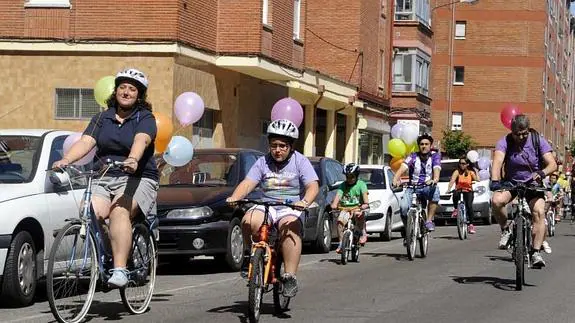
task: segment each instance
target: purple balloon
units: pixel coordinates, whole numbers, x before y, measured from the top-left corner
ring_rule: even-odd
[[[201,97],[197,94],[193,92],[184,92],[178,96],[175,102],[174,106],[174,110],[176,117],[182,126],[187,126],[192,124],[198,121],[202,116],[204,112],[204,103]]]
[[[393,126],[391,130],[391,134],[392,138],[396,139],[400,139],[401,136],[404,129],[404,125],[398,123]]]
[[[63,154],[65,155],[71,148],[75,143],[79,141],[82,135],[82,133],[78,133],[78,132],[72,134],[67,137],[66,138],[63,144]],[[93,148],[91,151],[82,158],[74,163],[72,164],[80,166],[85,165],[92,161],[93,161],[94,158],[96,153],[96,148]]]
[[[272,109],[271,114],[271,121],[285,119],[292,121],[298,128],[300,126],[303,120],[303,109],[301,105],[297,101],[289,97],[281,99],[275,103]]]
[[[478,161],[478,166],[480,170],[486,170],[488,169],[490,165],[490,161],[489,158],[485,157],[481,157]]]
[[[479,179],[483,181],[484,180],[486,180],[490,178],[490,174],[488,170],[484,169],[482,170],[480,170],[478,176],[479,174]]]

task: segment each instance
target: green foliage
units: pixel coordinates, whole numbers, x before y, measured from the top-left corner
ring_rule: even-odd
[[[441,142],[443,150],[448,157],[453,159],[460,158],[466,155],[472,148],[475,144],[471,136],[466,134],[462,131],[456,130],[442,130],[443,138]]]

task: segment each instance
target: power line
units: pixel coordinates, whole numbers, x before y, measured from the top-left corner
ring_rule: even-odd
[[[310,29],[308,28],[305,29],[324,42],[334,47],[344,51],[355,53],[357,52],[357,49],[355,49],[351,50],[340,46],[333,43],[320,36]]]

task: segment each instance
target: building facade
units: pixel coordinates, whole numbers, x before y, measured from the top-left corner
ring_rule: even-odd
[[[305,119],[302,125],[301,149],[305,155],[326,155],[344,161],[360,160],[360,135],[357,128],[358,114],[374,114],[378,120],[385,120],[388,84],[380,73],[389,62],[383,57],[390,52],[388,42],[391,29],[385,25],[389,15],[380,0],[362,0],[350,8],[356,16],[346,22],[350,30],[335,27],[334,22],[307,18],[315,16],[340,17],[345,8],[332,5],[321,11],[320,3],[303,0],[249,0],[240,2],[221,0],[143,0],[132,2],[130,7],[112,0],[20,0],[0,3],[0,75],[5,81],[0,86],[3,103],[0,109],[0,128],[52,128],[82,130],[91,116],[100,110],[93,97],[93,87],[98,79],[127,67],[136,67],[145,72],[150,79],[149,98],[155,110],[171,116],[179,134],[191,138],[196,147],[242,147],[266,149],[264,136],[273,103],[287,95],[298,100],[305,109]],[[196,92],[203,98],[206,108],[203,118],[192,127],[179,129],[172,113],[175,97],[186,91]],[[333,48],[327,41],[358,52],[335,60]],[[361,65],[352,57],[361,52]]]
[[[439,138],[443,129],[461,130],[471,135],[480,148],[492,149],[498,139],[508,132],[500,122],[500,112],[505,104],[516,104],[530,117],[532,125],[554,144],[560,158],[565,156],[565,139],[572,127],[566,125],[573,108],[568,109],[570,86],[568,71],[572,70],[572,61],[569,57],[572,45],[569,35],[569,0],[521,0],[493,1],[477,0],[472,4],[443,0],[435,0],[433,15],[434,47],[432,71],[432,114],[434,126],[433,134]]]

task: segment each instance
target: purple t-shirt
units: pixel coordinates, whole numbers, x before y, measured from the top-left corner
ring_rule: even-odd
[[[539,162],[537,158],[537,152],[532,143],[531,132],[527,138],[523,148],[517,147],[512,147],[509,152],[510,155],[507,159],[509,164],[506,167],[508,174],[506,174],[506,178],[516,183],[524,183],[529,181],[532,177],[533,173],[539,170]],[[544,154],[552,151],[552,148],[542,135],[540,138],[540,155],[542,159]],[[506,152],[507,145],[506,136],[505,136],[499,140],[496,145],[496,151]]]
[[[431,152],[431,154],[424,163],[422,161],[417,153],[413,153],[408,156],[403,162],[408,166],[410,175],[410,184],[422,185],[427,181],[433,179],[433,168],[441,168],[441,155],[435,152]]]
[[[288,163],[281,169],[277,169],[271,156],[268,154],[259,158],[251,168],[246,177],[259,183],[263,191],[264,201],[280,201],[289,200],[296,202],[303,198],[306,185],[314,181],[318,181],[318,177],[309,160],[299,152],[295,151],[292,155]]]

